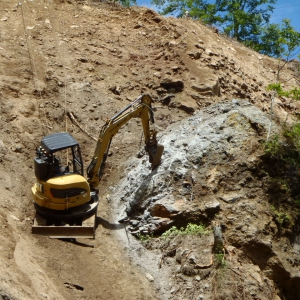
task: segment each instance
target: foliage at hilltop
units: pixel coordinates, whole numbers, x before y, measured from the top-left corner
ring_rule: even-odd
[[[300,46],[300,33],[292,27],[289,19],[284,19],[281,25],[277,24],[269,24],[270,17],[273,12],[276,0],[217,0],[211,4],[205,0],[153,0],[152,2],[160,8],[163,15],[174,14],[178,17],[182,17],[187,10],[191,18],[200,20],[206,24],[216,26],[221,29],[227,35],[239,41],[261,53],[276,57],[280,57],[281,53],[292,43],[295,49]]]

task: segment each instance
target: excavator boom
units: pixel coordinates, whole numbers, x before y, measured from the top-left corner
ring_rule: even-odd
[[[154,119],[151,104],[152,100],[149,95],[142,95],[130,104],[102,126],[97,143],[93,158],[87,169],[88,181],[91,187],[95,187],[98,185],[101,178],[111,142],[113,136],[117,134],[120,128],[124,125],[131,119],[135,117],[141,117],[145,141],[145,149],[149,156],[149,161],[152,165],[152,169],[154,169],[159,165],[164,147],[162,145],[158,145],[156,137],[157,131],[150,129],[150,122],[154,124]]]

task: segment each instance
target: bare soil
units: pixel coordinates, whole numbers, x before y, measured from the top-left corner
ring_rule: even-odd
[[[168,126],[211,104],[227,99],[238,98],[246,99],[267,112],[269,108],[269,93],[265,89],[266,85],[274,80],[277,66],[276,60],[258,54],[233,41],[215,33],[212,29],[192,20],[164,18],[149,9],[137,7],[125,8],[112,4],[93,1],[67,1],[37,0],[17,2],[2,0],[0,4],[0,188],[0,299],[148,299],[167,299],[168,275],[160,271],[152,254],[143,254],[145,250],[132,237],[128,237],[128,244],[123,241],[127,236],[124,226],[118,223],[116,215],[122,208],[111,209],[112,204],[107,201],[114,187],[124,175],[124,163],[138,153],[142,147],[140,121],[131,120],[113,141],[111,153],[100,188],[101,201],[98,212],[98,226],[95,240],[78,240],[74,242],[31,235],[31,228],[34,212],[30,189],[35,181],[33,162],[35,150],[43,136],[52,132],[68,131],[80,142],[84,159],[87,166],[95,148],[95,141],[82,132],[68,117],[67,112],[71,112],[84,129],[95,137],[102,123],[143,93],[149,93],[153,98],[157,130],[161,132]],[[277,99],[276,114],[278,118],[291,120],[298,106],[284,99]],[[161,285],[156,285],[147,274],[155,269],[155,277],[161,276]],[[286,68],[282,73],[283,80],[287,80],[294,76],[294,70]],[[131,246],[137,251],[131,257],[127,251]],[[294,86],[298,82],[292,78],[286,85]]]

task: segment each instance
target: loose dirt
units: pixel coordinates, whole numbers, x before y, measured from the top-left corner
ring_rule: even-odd
[[[33,166],[35,150],[44,135],[67,130],[80,142],[86,167],[95,149],[95,142],[78,128],[66,115],[69,111],[90,135],[97,136],[100,127],[105,121],[143,93],[149,93],[153,98],[157,130],[161,132],[169,125],[187,117],[210,104],[233,98],[246,99],[266,112],[269,108],[269,93],[264,89],[268,83],[274,81],[277,64],[276,60],[258,54],[233,41],[215,33],[212,29],[192,20],[165,18],[146,8],[124,8],[115,4],[103,3],[96,1],[18,1],[2,0],[0,6],[0,188],[0,298],[9,299],[162,299],[169,297],[168,271],[159,270],[156,257],[159,252],[149,253],[116,220],[123,207],[115,207],[107,201],[106,195],[111,195],[115,186],[126,174],[124,164],[141,150],[141,123],[137,120],[132,120],[124,127],[113,141],[109,158],[100,189],[101,201],[98,212],[98,225],[95,240],[66,241],[31,235],[31,228],[34,212],[30,189],[35,181]],[[297,104],[278,98],[275,111],[278,118],[291,120],[293,112],[297,111]],[[294,76],[294,70],[285,68],[282,73],[283,80]],[[292,78],[286,85],[294,86],[298,83]]]

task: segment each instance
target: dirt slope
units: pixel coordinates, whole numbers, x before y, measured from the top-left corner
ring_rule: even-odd
[[[147,92],[154,98],[157,127],[161,131],[170,124],[182,119],[202,108],[225,99],[239,98],[248,100],[263,110],[268,110],[269,95],[265,90],[266,85],[273,80],[277,64],[275,60],[258,54],[216,33],[211,29],[191,20],[164,18],[146,8],[124,8],[94,1],[43,1],[36,0],[16,2],[1,0],[0,5],[0,185],[1,192],[0,207],[0,295],[6,299],[160,299],[164,292],[155,289],[141,266],[136,266],[127,256],[122,242],[115,232],[124,232],[123,226],[116,224],[105,196],[111,193],[112,188],[124,175],[123,163],[140,151],[141,134],[138,121],[132,120],[112,143],[112,154],[101,187],[102,202],[98,213],[100,217],[95,241],[80,241],[76,244],[31,235],[30,230],[34,213],[30,189],[34,182],[33,161],[35,149],[43,136],[49,133],[68,130],[81,144],[86,165],[93,152],[96,143],[66,117],[66,112],[71,112],[86,131],[96,136],[102,123],[141,94]],[[282,118],[298,109],[295,105],[283,100],[277,100],[276,114]],[[285,69],[282,73],[283,80],[293,77],[293,70]],[[293,86],[297,82],[292,78],[287,84]]]

